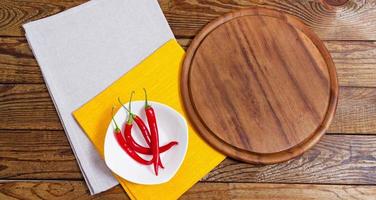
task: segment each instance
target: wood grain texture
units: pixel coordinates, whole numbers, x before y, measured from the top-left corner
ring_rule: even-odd
[[[332,56],[336,67],[340,86],[374,87],[376,87],[376,42],[370,41],[328,41],[324,43]],[[44,83],[40,70],[40,69],[29,48],[25,38],[22,37],[18,38],[0,37],[0,65],[0,83]],[[178,39],[178,41],[186,50],[192,39]]]
[[[358,135],[326,135],[315,147],[300,157],[285,163],[264,166],[260,166],[243,163],[229,159],[227,159],[205,177],[202,181],[217,182],[255,182],[302,183],[331,184],[372,184],[376,185],[376,146],[374,145],[376,141],[376,136]],[[82,179],[82,177],[63,131],[29,131],[1,130],[0,133],[0,179],[11,179],[15,180],[34,179]]]
[[[340,86],[372,87],[376,87],[376,42],[350,41],[333,41],[329,42],[324,42],[329,51],[334,61],[337,70],[337,74]]]
[[[2,0],[0,3],[0,36],[24,36],[24,31],[22,27],[22,24],[42,18],[55,14],[70,8],[81,4],[88,1],[86,0],[41,0],[35,1],[13,0]]]
[[[190,44],[182,67],[181,88],[183,102],[191,122],[195,126],[199,133],[208,143],[219,151],[230,157],[246,162],[267,164],[285,161],[301,154],[313,146],[320,139],[327,129],[334,115],[338,99],[338,85],[335,67],[330,55],[321,40],[301,22],[291,15],[269,9],[259,8],[253,8],[230,13],[218,18],[203,28]]]
[[[6,84],[4,85],[0,85],[0,129],[27,129],[50,130],[62,130],[62,127],[55,109],[50,97],[45,86],[41,84],[14,85],[10,84]]]
[[[340,95],[337,112],[331,125],[328,132],[337,133],[375,133],[376,125],[376,92],[375,88],[364,88],[362,89],[347,87],[340,90]],[[364,114],[368,115],[369,113],[370,118],[364,116]]]
[[[42,75],[39,67],[27,43],[26,38],[22,37],[18,38],[0,38],[0,83],[44,83]]]
[[[195,35],[206,23],[219,16],[237,9],[253,7],[257,6],[267,8],[284,11],[300,18],[324,40],[375,40],[376,24],[374,22],[376,18],[375,0],[351,0],[344,6],[336,8],[329,8],[321,3],[317,0],[292,1],[288,0],[270,0],[266,1],[254,0],[245,1],[243,0],[228,0],[224,1],[220,0],[205,1],[189,0],[158,0],[166,17],[176,36],[191,37]],[[42,0],[38,1],[8,0],[4,0],[0,2],[0,36],[23,36],[24,34],[21,25],[27,22],[42,18],[59,12],[88,1],[86,0]]]
[[[0,84],[0,129],[23,129],[46,130],[62,130],[57,114],[45,86],[41,84]],[[339,100],[337,111],[333,121],[328,131],[330,133],[374,134],[376,134],[376,88],[364,88],[340,87]]]
[[[349,0],[320,0],[321,2],[329,6],[329,7],[332,6],[342,6],[349,2]]]
[[[237,183],[198,183],[180,198],[181,200],[202,199],[248,199],[251,197],[255,200],[267,199],[272,200],[278,200],[282,199],[287,200],[320,200],[324,199],[339,200],[375,200],[376,190],[375,186],[318,185],[282,184],[269,184]],[[51,181],[47,182],[31,181],[19,181],[15,182],[6,182],[0,183],[0,198],[5,200],[12,199],[78,199],[82,200],[93,199],[111,199],[115,200],[119,199],[129,199],[119,185],[114,188],[94,196],[89,195],[85,185],[82,181]]]
[[[0,130],[0,178],[3,179],[81,179],[83,178],[80,171],[65,135],[63,131],[42,131]]]
[[[94,199],[98,199],[125,200],[129,199],[122,188],[118,186],[107,191],[94,196],[90,196],[90,194],[85,184],[85,182],[81,181],[40,181],[32,181],[0,182],[0,199],[5,200],[27,199],[44,200],[51,200],[58,199],[56,200],[74,199],[85,200]]]
[[[233,160],[227,159],[223,162],[203,179],[204,181],[215,182],[257,182],[280,183],[315,183],[338,184],[375,184],[376,176],[376,171],[374,170],[376,166],[376,138],[372,136],[333,135],[325,135],[319,143],[300,157],[290,161],[278,164],[262,166],[256,166],[238,162]]]
[[[280,0],[268,0],[264,1],[256,0],[224,0],[203,1],[193,0],[159,0],[163,3],[162,8],[175,35],[183,37],[191,37],[198,33],[201,28],[210,21],[224,14],[237,9],[253,7],[260,7],[273,9],[283,11],[293,15],[299,18],[324,40],[376,40],[376,35],[372,32],[375,32],[376,26],[374,22],[376,18],[376,0],[351,0],[342,7],[329,8],[316,0],[304,0],[300,1]]]
[[[333,135],[325,136],[320,144],[302,157],[281,165],[272,165],[265,167],[244,164],[228,159],[204,179],[210,181],[234,181],[238,179],[243,182],[271,182],[275,180],[282,183],[293,182],[310,183],[315,182],[321,185],[233,183],[198,183],[184,195],[182,199],[332,199],[376,199],[375,186],[322,185],[322,181],[334,184],[375,184],[369,177],[375,178],[375,140],[372,135],[351,135],[343,137],[339,135],[343,133],[360,134],[376,134],[376,89],[367,87],[376,87],[376,41],[328,41],[324,43],[330,52],[336,65],[340,86],[355,86],[359,88],[341,88],[337,114],[328,132],[338,134],[337,138]],[[85,2],[88,0],[0,0],[0,36],[13,36],[0,38],[0,85],[0,113],[0,128],[13,129],[35,129],[35,131],[27,130],[0,130],[0,179],[82,179],[63,131],[50,131],[42,129],[63,130],[44,85],[40,70],[26,42],[21,24],[54,14]],[[328,8],[313,0],[292,1],[288,0],[214,0],[210,1],[188,0],[158,0],[175,34],[185,38],[191,38],[210,20],[235,9],[257,6],[286,11],[302,19],[324,40],[376,40],[376,0],[352,0],[342,8]],[[128,199],[120,186],[95,196],[90,196],[84,181],[38,181],[29,180],[10,183],[0,181],[0,199]],[[185,46],[190,43],[191,39],[180,39],[179,42]],[[23,83],[20,85],[6,85],[2,83]]]
[[[231,183],[199,183],[186,193],[181,199],[244,199],[261,200],[265,199],[272,200],[321,200],[325,199],[336,200],[356,200],[360,199],[365,200],[374,200],[376,193],[374,186],[366,186],[324,185],[309,185],[287,184],[273,184]]]

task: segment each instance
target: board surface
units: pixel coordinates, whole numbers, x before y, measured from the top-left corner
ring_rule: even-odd
[[[322,41],[300,21],[289,15],[281,12],[260,8],[254,8],[234,12],[223,16],[209,24],[196,36],[188,50],[183,66],[181,83],[183,100],[191,121],[204,139],[216,149],[233,158],[247,162],[269,164],[288,160],[301,154],[315,144],[322,136],[332,120],[336,108],[338,96],[338,85],[335,68],[332,60]]]
[[[343,6],[331,8],[323,5],[321,0],[293,1],[257,0],[207,1],[158,0],[180,44],[186,49],[190,45],[191,40],[206,23],[224,14],[240,8],[259,7],[270,8],[292,14],[301,20],[323,40],[331,55],[336,67],[340,87],[338,105],[335,117],[325,135],[318,144],[301,156],[288,162],[272,165],[253,165],[228,158],[180,198],[183,199],[279,199],[329,199],[333,200],[354,199],[375,200],[376,184],[376,144],[376,33],[376,5],[375,0],[365,1],[351,0]],[[5,0],[0,2],[0,11],[3,15],[0,25],[0,108],[0,174],[1,178],[0,199],[51,199],[55,198],[66,199],[128,199],[126,194],[120,186],[94,196],[90,195],[62,127],[46,88],[38,65],[25,39],[22,24],[54,14],[80,4],[88,0],[50,1],[13,1]]]

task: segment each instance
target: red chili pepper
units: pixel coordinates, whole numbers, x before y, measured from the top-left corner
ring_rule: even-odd
[[[130,103],[129,105],[129,109],[127,109],[121,101],[119,97],[118,99],[119,103],[123,106],[124,109],[128,111],[130,117],[132,117],[140,129],[143,135],[145,140],[150,147],[151,143],[150,138],[150,133],[145,124],[140,117],[136,115],[131,112],[131,105]],[[151,155],[153,151],[149,148],[144,147],[139,144],[135,141],[131,135],[131,127],[130,128],[127,122],[125,129],[126,136],[126,140],[129,141],[129,145],[137,152],[139,153]],[[178,143],[174,141],[175,142],[170,142],[170,143],[161,147],[159,147],[161,153],[166,151]],[[160,159],[159,158],[159,163],[158,163],[161,168],[165,168],[164,167]],[[128,120],[131,126],[132,123],[131,119]],[[130,102],[131,103],[131,101],[133,93],[132,93],[131,97]]]
[[[153,163],[154,163],[153,159],[149,160],[149,161],[144,159],[141,157],[129,146],[128,145],[125,140],[121,133],[122,132],[115,132],[115,136],[119,144],[126,153],[135,160],[140,163],[144,165],[149,165]]]
[[[137,115],[133,114],[134,121],[135,121],[139,128],[143,133],[143,135],[148,135],[150,138],[150,133],[142,119]],[[159,148],[160,153],[162,153],[168,150],[172,147],[178,144],[178,142],[176,141],[172,141],[167,144],[160,147]],[[148,148],[142,146],[137,143],[136,143],[140,148],[140,153],[147,154],[149,155],[153,152]],[[151,143],[147,142],[149,145],[150,147],[150,144]],[[150,142],[150,139],[149,140]]]
[[[134,114],[132,114],[133,116],[133,118],[140,130],[146,142],[150,147],[151,145],[151,135],[145,124],[142,119],[138,116]]]
[[[138,162],[145,165],[149,165],[153,163],[154,163],[154,161],[153,159],[149,160],[150,161],[144,159],[137,154],[127,143],[123,136],[122,137],[121,131],[118,126],[116,122],[113,117],[113,112],[114,108],[112,108],[112,119],[115,124],[115,132],[114,130],[115,137],[117,141],[123,150],[132,158]]]
[[[152,155],[152,151],[151,149],[140,145],[141,146],[139,146],[136,148],[134,148],[135,151],[142,154],[148,155]],[[167,151],[174,146],[178,144],[178,142],[174,141],[168,143],[167,144],[160,147],[159,148],[159,152],[162,153],[166,152]],[[136,145],[139,145],[139,144],[135,142]]]
[[[154,168],[156,175],[158,175],[158,165],[160,158],[159,153],[160,155],[159,148],[159,142],[158,129],[155,114],[154,109],[148,104],[147,95],[146,89],[144,87],[145,97],[145,111],[147,118],[149,127],[151,134],[151,148],[153,152]]]
[[[125,107],[120,98],[118,96],[118,101],[122,106],[129,114],[129,115],[136,123],[141,131],[146,142],[150,147],[151,142],[150,138],[150,134],[141,118],[140,118],[129,110],[129,109]],[[135,146],[142,146],[135,142]],[[130,105],[129,106],[130,108]]]
[[[141,153],[147,155],[152,155],[152,151],[150,148],[146,147],[143,146],[136,142],[133,137],[130,137],[131,146],[136,152]],[[134,114],[133,115],[134,120],[140,129],[144,134],[142,135],[150,135],[149,131],[146,127],[146,126],[140,117]],[[176,141],[172,141],[160,147],[159,148],[159,152],[162,153],[166,152],[168,150],[172,147],[178,144],[178,142]],[[149,146],[151,145],[147,142],[149,145]],[[139,123],[140,122],[142,123]]]
[[[124,129],[125,134],[125,138],[129,145],[133,148],[132,146],[132,142],[131,142],[132,140],[131,131],[133,124],[133,117],[131,111],[131,103],[134,92],[135,91],[132,91],[131,96],[129,102],[129,109],[126,110],[130,113],[129,114],[128,119],[125,125],[125,131]],[[124,107],[126,107],[123,104],[121,105]],[[120,98],[118,98],[118,99],[120,103]]]
[[[150,133],[142,119],[137,115],[133,114],[132,114],[134,120],[141,131],[144,137],[146,135],[150,137]],[[152,150],[139,144],[131,137],[131,145],[137,152],[148,155],[152,155]],[[172,141],[160,147],[159,148],[159,152],[161,153],[165,152],[171,148],[172,147],[178,144],[178,142],[176,141]],[[148,139],[145,138],[146,141],[149,146],[151,145],[150,138]]]
[[[149,147],[151,146],[150,135],[151,135],[145,124],[142,119],[138,116],[134,114],[133,115],[134,120],[141,131]],[[149,148],[144,147],[135,142],[133,138],[131,138],[131,143],[136,151],[143,154],[152,155],[153,151]],[[159,147],[159,153],[162,153],[168,150],[172,147],[178,144],[178,142],[174,141],[171,142],[161,147]],[[159,156],[159,165],[163,170],[164,168],[164,166]]]

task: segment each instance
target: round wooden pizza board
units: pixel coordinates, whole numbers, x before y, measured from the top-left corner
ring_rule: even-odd
[[[208,24],[195,38],[188,49],[183,65],[181,81],[181,88],[184,105],[191,122],[199,133],[208,143],[219,151],[233,158],[246,162],[267,164],[281,162],[296,157],[317,143],[328,127],[334,115],[338,97],[338,85],[335,68],[330,55],[321,40],[299,20],[285,13],[262,8],[242,10],[225,15]]]

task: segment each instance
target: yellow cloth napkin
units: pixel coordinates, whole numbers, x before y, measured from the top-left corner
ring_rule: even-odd
[[[180,92],[180,71],[185,52],[175,40],[170,40],[130,71],[124,75],[105,90],[73,113],[76,119],[103,157],[104,153],[104,139],[107,128],[111,120],[110,115],[113,104],[118,106],[117,97],[124,99],[128,99],[132,90],[136,90],[135,100],[143,100],[142,87],[147,88],[150,100],[164,103],[173,108],[187,118],[182,103]],[[189,140],[187,153],[182,165],[175,176],[167,183],[156,185],[142,185],[129,182],[117,176],[117,178],[131,199],[176,199],[191,187],[223,160],[225,156],[216,151],[202,140],[189,123]]]

